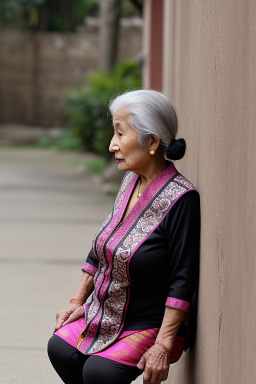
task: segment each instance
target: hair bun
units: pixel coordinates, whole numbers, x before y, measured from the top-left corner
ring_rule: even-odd
[[[186,150],[186,143],[184,139],[182,138],[178,138],[180,139],[172,139],[171,142],[166,150],[165,154],[167,159],[170,160],[177,160],[181,159],[184,155]]]

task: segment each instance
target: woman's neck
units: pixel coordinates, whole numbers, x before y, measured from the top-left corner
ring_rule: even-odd
[[[139,173],[141,178],[141,182],[140,187],[141,191],[142,191],[150,184],[152,180],[156,178],[168,165],[167,165],[165,160],[163,158],[163,161],[153,162],[150,164],[144,172]]]

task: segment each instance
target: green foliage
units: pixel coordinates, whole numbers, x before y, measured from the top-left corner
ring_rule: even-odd
[[[74,4],[74,12],[78,21],[82,23],[83,20],[86,15],[96,16],[98,15],[99,5],[100,0],[73,0]]]
[[[45,0],[1,0],[1,9],[3,17],[7,19],[11,19],[16,17],[20,12],[27,12],[34,8],[38,7],[39,6],[45,2]]]
[[[68,125],[76,136],[81,140],[84,150],[93,151],[108,157],[108,148],[113,132],[111,121],[107,108],[110,99],[127,90],[141,87],[141,65],[129,59],[115,66],[111,73],[102,71],[96,74],[89,76],[84,86],[81,90],[74,90],[67,94],[67,105],[65,113]]]
[[[122,17],[130,17],[137,16],[141,17],[141,14],[130,1],[131,0],[122,0],[121,3],[122,7],[121,8],[121,13]]]
[[[78,25],[83,24],[84,19],[87,15],[98,16],[99,12],[99,6],[100,0],[0,0],[0,26],[30,29],[34,30],[53,31],[73,31]],[[121,0],[121,17],[140,16],[140,14],[129,0]]]
[[[22,28],[27,28],[35,30],[54,31],[69,31],[74,30],[77,25],[82,24],[85,16],[88,15],[97,15],[99,6],[99,0],[0,0],[0,26],[4,26]]]
[[[41,137],[40,137],[36,144],[36,147],[43,148],[47,148],[51,147],[55,145],[55,142],[51,137],[47,136],[43,136]]]
[[[56,141],[56,146],[58,150],[63,151],[77,150],[81,150],[82,146],[80,139],[73,134],[73,133],[69,131],[69,132],[66,133]]]
[[[7,26],[11,25],[12,26],[18,26],[22,27],[29,23],[29,13],[34,9],[40,6],[45,3],[45,0],[1,0],[0,7],[0,15],[1,13],[0,25]]]
[[[82,148],[81,140],[70,131],[65,132],[61,137],[57,138],[53,138],[49,136],[41,136],[39,139],[33,146],[39,148],[47,148],[54,147],[61,151],[64,151],[81,150]]]
[[[102,173],[104,170],[106,165],[106,161],[104,158],[100,157],[96,157],[95,159],[88,160],[86,163],[86,169],[87,173],[92,174],[102,174]]]
[[[111,196],[116,197],[117,194],[120,186],[121,178],[120,181],[118,184],[114,183],[112,183],[112,184],[108,190],[107,189],[107,194]]]

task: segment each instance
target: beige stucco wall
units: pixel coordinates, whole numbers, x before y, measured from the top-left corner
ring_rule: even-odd
[[[194,349],[187,352],[177,364],[172,367],[168,383],[177,384],[253,384],[256,379],[255,353],[256,349],[256,298],[256,153],[255,149],[256,143],[256,2],[252,0],[165,0],[164,78],[163,89],[173,101],[177,108],[180,124],[179,137],[184,137],[187,141],[187,153],[184,159],[176,163],[179,170],[197,186],[201,195],[202,222],[201,243],[201,265],[197,339]]]

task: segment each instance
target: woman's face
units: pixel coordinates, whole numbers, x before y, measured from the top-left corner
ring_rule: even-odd
[[[120,108],[114,115],[113,120],[114,134],[109,147],[109,151],[115,153],[115,157],[117,160],[119,170],[124,172],[128,171],[132,171],[138,173],[143,173],[143,169],[147,167],[150,157],[149,149],[147,147],[143,148],[139,145],[138,140],[138,133],[128,124],[128,120],[129,112],[124,108]]]

